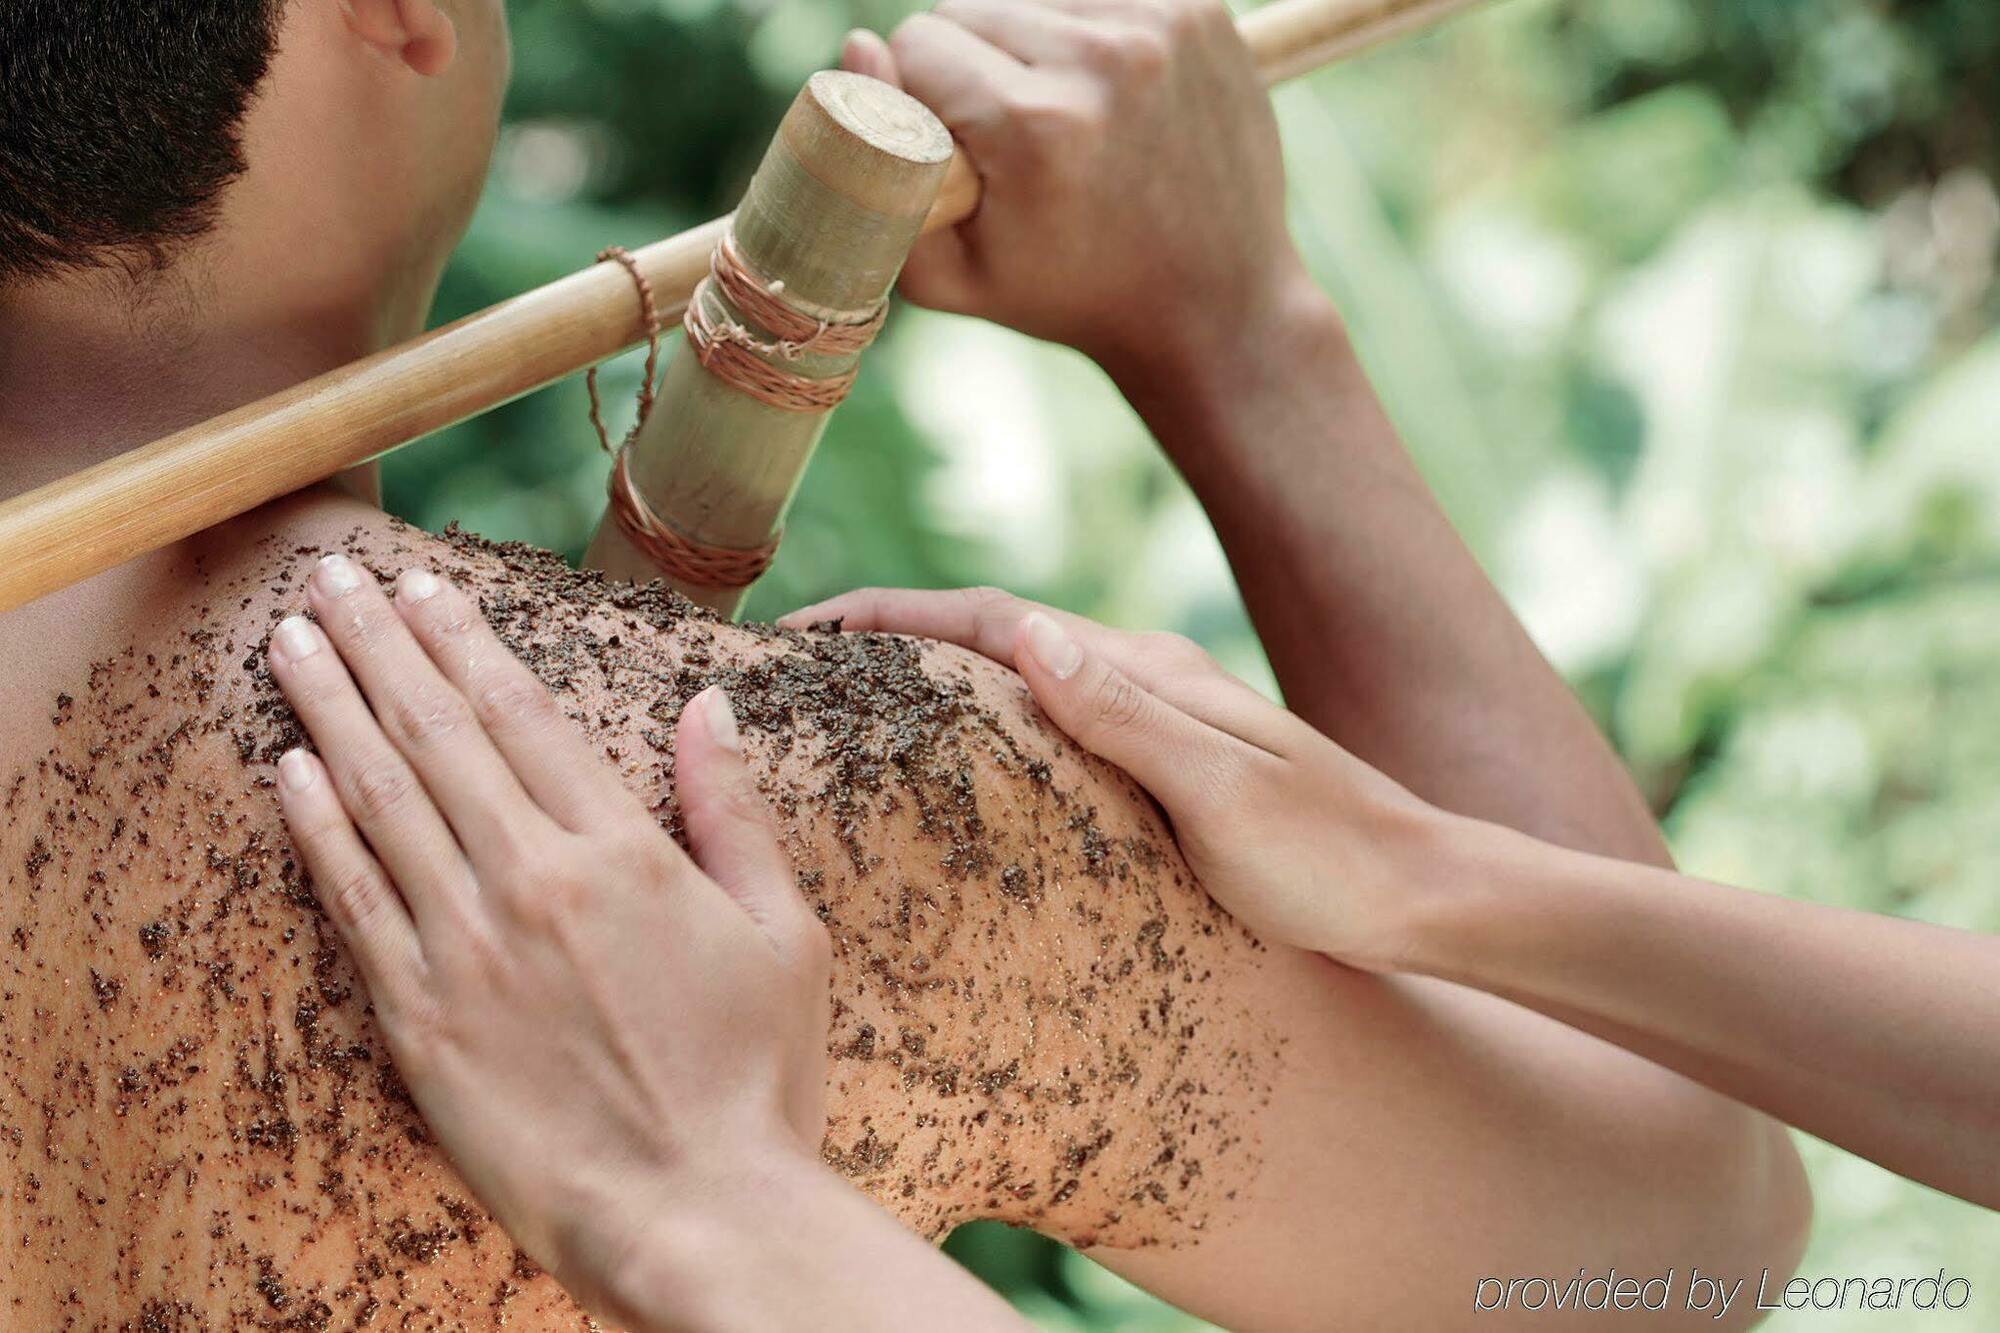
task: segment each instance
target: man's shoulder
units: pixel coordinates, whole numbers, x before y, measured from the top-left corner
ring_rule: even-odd
[[[452,525],[434,534],[346,496],[321,492],[292,498],[205,533],[194,559],[186,618],[268,629],[286,615],[305,610],[305,581],[319,561],[338,552],[354,559],[386,585],[408,569],[425,568],[471,591],[497,629],[561,637],[588,627],[612,626],[645,637],[692,628],[705,637],[718,625],[716,618],[660,583],[632,585],[573,567],[555,552],[519,542],[490,540]]]

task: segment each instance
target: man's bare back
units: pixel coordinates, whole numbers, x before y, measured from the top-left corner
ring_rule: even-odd
[[[571,1326],[582,1317],[492,1226],[429,1141],[367,1017],[366,1001],[296,865],[270,792],[272,760],[299,736],[262,663],[269,628],[302,605],[302,575],[337,546],[387,575],[423,563],[476,590],[490,619],[672,825],[670,727],[682,703],[716,680],[729,687],[806,892],[828,922],[837,951],[828,1159],[913,1225],[936,1233],[973,1216],[1005,1217],[1083,1243],[1170,1245],[1201,1233],[1256,1171],[1254,1112],[1269,1097],[1279,1042],[1244,999],[1263,954],[1193,883],[1152,807],[1121,777],[1060,741],[1005,673],[963,653],[870,635],[784,634],[716,624],[665,592],[608,586],[541,553],[421,534],[349,500],[295,500],[200,539],[187,604],[159,608],[133,642],[74,680],[48,679],[46,714],[12,721],[0,814],[0,1226],[8,1326],[100,1328]]]

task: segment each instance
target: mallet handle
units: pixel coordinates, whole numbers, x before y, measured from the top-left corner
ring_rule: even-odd
[[[406,342],[0,503],[0,612],[12,608],[176,541],[454,423],[482,413],[637,344],[645,337],[629,277],[618,265],[601,263]],[[1268,82],[1276,83],[1468,6],[1474,0],[1278,0],[1244,17],[1241,28]],[[653,284],[664,320],[677,321],[725,226],[725,217],[637,250],[634,257]],[[978,204],[978,179],[960,154],[926,230],[964,220]]]

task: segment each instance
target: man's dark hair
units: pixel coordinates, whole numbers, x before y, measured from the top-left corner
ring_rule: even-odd
[[[244,169],[239,124],[274,50],[281,0],[0,0],[0,285],[70,269],[118,262],[137,272],[161,264],[174,244],[200,234],[212,223],[222,188]]]

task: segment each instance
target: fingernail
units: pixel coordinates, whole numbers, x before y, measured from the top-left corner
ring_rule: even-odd
[[[310,787],[314,780],[314,767],[303,750],[294,749],[283,753],[278,764],[280,781],[287,790],[298,792]]]
[[[315,577],[320,588],[331,596],[343,596],[361,586],[362,574],[358,567],[347,556],[336,554],[325,557],[318,566]]]
[[[399,602],[419,603],[435,595],[442,586],[440,580],[427,570],[408,570],[399,578],[396,588],[396,597]]]
[[[705,718],[713,740],[721,747],[733,753],[741,753],[741,738],[733,708],[725,691],[719,687],[714,687],[705,706],[706,711]]]
[[[298,662],[319,651],[321,636],[315,627],[302,616],[292,616],[283,621],[273,635],[273,649],[289,662]]]
[[[1051,617],[1038,612],[1029,614],[1025,621],[1028,649],[1039,665],[1058,680],[1067,680],[1075,674],[1082,664],[1084,651]]]

